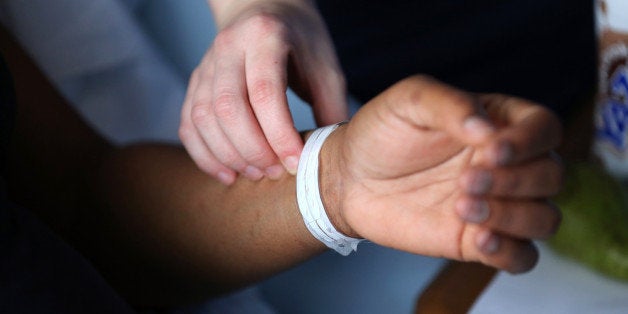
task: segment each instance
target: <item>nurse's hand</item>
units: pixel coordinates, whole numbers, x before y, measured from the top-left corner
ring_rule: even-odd
[[[226,1],[209,1],[220,30],[211,47],[191,76],[182,111],[179,135],[185,147],[199,168],[228,185],[233,183],[238,173],[254,181],[264,177],[279,178],[286,170],[294,175],[303,144],[291,118],[286,96],[288,84],[305,100],[311,103],[317,124],[330,124],[347,119],[348,115],[344,77],[339,67],[333,46],[322,19],[313,4],[304,0]]]

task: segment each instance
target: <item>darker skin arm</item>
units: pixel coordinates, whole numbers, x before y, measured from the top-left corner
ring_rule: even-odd
[[[71,108],[14,40],[3,30],[0,37],[2,52],[12,71],[18,104],[16,122],[10,150],[8,183],[12,200],[31,210],[92,262],[108,281],[134,306],[164,306],[204,299],[263,279],[324,251],[324,247],[311,236],[303,224],[295,200],[294,177],[286,175],[277,181],[266,180],[255,182],[240,179],[228,188],[211,179],[197,168],[182,148],[170,145],[140,144],[127,147],[115,147],[94,131]]]

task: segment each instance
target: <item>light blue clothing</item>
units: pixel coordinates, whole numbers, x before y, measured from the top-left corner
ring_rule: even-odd
[[[177,141],[178,120],[186,85],[186,81],[159,51],[138,22],[129,7],[134,4],[128,1],[96,0],[28,0],[8,0],[0,2],[0,20],[11,31],[62,93],[95,128],[115,143],[124,143],[141,140],[160,140]]]

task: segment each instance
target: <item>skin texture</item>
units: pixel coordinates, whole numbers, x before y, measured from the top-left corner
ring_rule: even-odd
[[[546,198],[558,192],[561,185],[562,171],[559,163],[549,151],[559,143],[560,127],[555,117],[544,109],[525,100],[499,95],[473,95],[462,92],[425,77],[412,77],[397,84],[367,104],[348,125],[331,136],[342,142],[337,152],[330,156],[328,164],[335,166],[328,173],[339,173],[337,180],[323,185],[339,191],[335,192],[340,208],[336,225],[347,227],[342,231],[348,235],[364,237],[379,244],[421,254],[481,262],[516,273],[530,269],[536,263],[537,253],[529,239],[545,238],[555,232],[560,220],[560,213]],[[485,210],[481,213],[473,213],[479,207]]]
[[[285,173],[275,180],[238,178],[229,187],[203,173],[182,148],[159,144],[141,144],[125,147],[112,147],[83,123],[8,36],[2,35],[2,51],[15,76],[18,104],[17,126],[10,153],[7,182],[11,199],[34,212],[93,263],[113,287],[133,305],[141,307],[165,306],[204,299],[263,279],[298,264],[326,250],[308,231],[297,208],[294,177]],[[426,77],[416,76],[399,82],[364,106],[349,123],[338,128],[323,145],[320,157],[320,185],[323,202],[333,224],[342,233],[412,253],[482,262],[514,273],[532,269],[539,255],[530,240],[545,238],[554,233],[560,219],[560,212],[546,200],[561,187],[562,169],[550,151],[559,144],[561,126],[548,110],[524,100],[501,95],[471,95]]]
[[[304,99],[311,104],[317,123],[324,125],[342,121],[348,118],[344,80],[331,41],[321,17],[312,3],[304,0],[238,1],[213,0],[209,2],[219,28],[219,33],[191,77],[181,117],[180,137],[187,150],[201,169],[228,185],[233,183],[237,173],[255,181],[265,176],[277,179],[287,170],[294,175],[303,144],[293,124],[286,97],[288,84]]]

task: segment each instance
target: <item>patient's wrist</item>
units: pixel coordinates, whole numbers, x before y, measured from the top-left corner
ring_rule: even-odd
[[[319,162],[319,186],[322,201],[328,216],[335,228],[341,233],[346,236],[354,238],[361,238],[345,220],[343,214],[343,200],[345,193],[345,185],[346,173],[344,170],[347,166],[342,155],[342,148],[345,136],[346,124],[340,126],[331,134],[323,145],[320,153]]]
[[[299,162],[296,179],[296,196],[299,209],[306,227],[314,237],[330,248],[345,256],[356,250],[359,243],[362,239],[346,236],[352,233],[351,229],[344,221],[342,215],[342,198],[344,193],[331,192],[343,186],[338,179],[342,179],[342,174],[337,174],[335,170],[340,168],[335,166],[336,156],[334,156],[338,151],[338,143],[333,142],[327,147],[328,151],[321,160],[321,150],[329,137],[339,125],[330,125],[314,131],[305,143]],[[324,175],[321,176],[321,161],[328,162],[329,166],[324,170]],[[323,202],[321,186],[325,187],[324,191],[328,210]],[[325,182],[321,183],[320,178],[325,178]],[[340,141],[343,137],[337,137]]]

